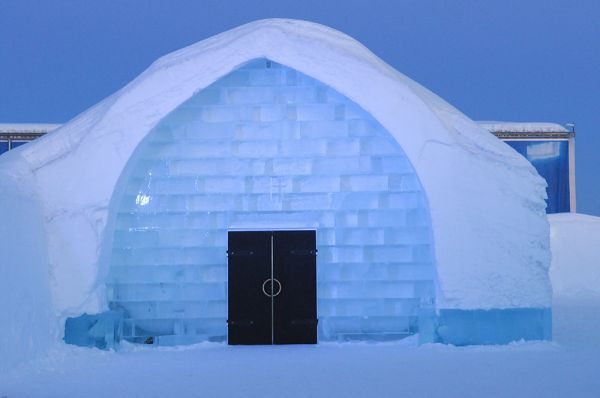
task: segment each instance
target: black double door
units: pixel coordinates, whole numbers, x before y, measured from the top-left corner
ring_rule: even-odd
[[[228,344],[315,344],[317,340],[316,269],[316,231],[230,231],[228,235]]]

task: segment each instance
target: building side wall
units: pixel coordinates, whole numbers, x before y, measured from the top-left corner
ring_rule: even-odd
[[[506,143],[526,158],[535,167],[538,172],[547,182],[547,205],[546,212],[549,214],[565,212],[571,212],[571,189],[570,160],[571,156],[570,145],[570,141],[566,139],[562,140],[541,139],[533,140],[520,139],[522,140],[507,140]]]

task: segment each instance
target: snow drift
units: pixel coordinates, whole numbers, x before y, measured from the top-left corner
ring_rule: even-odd
[[[552,264],[550,273],[553,289],[555,295],[579,297],[592,296],[600,299],[600,217],[582,214],[561,213],[548,216],[551,227]]]
[[[24,172],[15,167],[11,169],[0,169],[0,207],[3,213],[0,223],[0,235],[2,259],[0,263],[0,301],[3,305],[0,314],[0,372],[8,369],[18,361],[30,359],[46,351],[56,339],[58,323],[53,314],[50,291],[48,263],[45,232],[39,199],[32,189],[31,175]],[[17,149],[5,156],[19,157],[21,151]]]

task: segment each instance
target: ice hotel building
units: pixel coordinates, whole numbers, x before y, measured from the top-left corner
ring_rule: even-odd
[[[23,315],[27,300],[10,316],[23,333],[39,333],[39,327],[55,330],[54,336],[76,344],[109,347],[121,340],[156,345],[188,344],[203,341],[226,341],[232,344],[275,344],[357,340],[392,340],[418,333],[420,341],[459,344],[495,344],[521,339],[551,339],[551,290],[548,274],[550,257],[544,181],[523,157],[439,97],[390,67],[355,40],[333,29],[304,21],[262,20],[233,29],[163,57],[125,87],[52,133],[0,157],[3,187],[14,222],[2,227],[10,238],[0,242],[13,257],[15,266],[36,274],[37,291],[47,294],[47,312],[35,320]]]

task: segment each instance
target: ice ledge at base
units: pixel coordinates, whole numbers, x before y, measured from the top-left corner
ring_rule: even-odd
[[[490,345],[507,344],[513,341],[526,340],[552,340],[552,313],[551,308],[518,308],[512,309],[470,310],[445,309],[439,310],[439,315],[433,310],[422,309],[419,315],[419,344],[434,343],[452,344],[457,346],[474,345]],[[102,349],[111,349],[117,347],[122,337],[123,313],[115,311],[108,311],[100,314],[92,315],[85,314],[75,318],[68,318],[65,324],[65,335],[64,339],[66,343],[81,346],[96,347]]]
[[[65,325],[65,330],[64,341],[68,344],[87,347],[95,347],[108,350],[116,347],[121,339],[123,327],[123,313],[116,311],[107,311],[102,313],[92,315],[84,314],[78,317],[71,318],[67,318]]]
[[[436,343],[450,344],[458,346],[473,345],[486,345],[507,344],[513,341],[526,340],[552,340],[552,313],[551,308],[515,308],[513,309],[467,310],[449,309],[441,309],[437,315],[432,311],[422,310],[419,316],[419,344]]]

